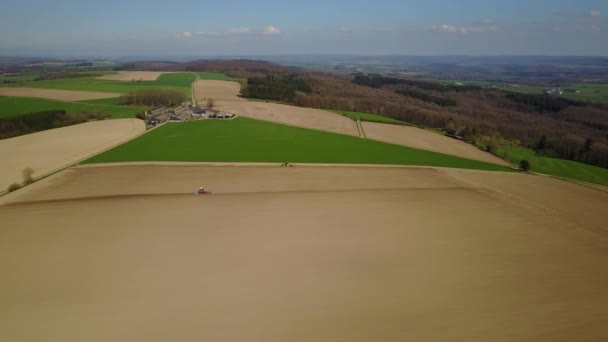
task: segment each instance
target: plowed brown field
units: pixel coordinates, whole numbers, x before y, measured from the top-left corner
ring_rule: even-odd
[[[0,286],[0,335],[10,341],[155,341],[178,340],[223,341],[600,341],[608,339],[608,234],[606,230],[608,193],[552,178],[507,173],[425,168],[341,167],[301,166],[292,169],[275,166],[248,166],[168,165],[110,165],[72,168],[4,197],[0,212],[0,267],[3,271]],[[214,195],[194,196],[191,191],[203,184]]]

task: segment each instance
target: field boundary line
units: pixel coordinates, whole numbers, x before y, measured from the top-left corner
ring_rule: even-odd
[[[608,193],[608,186],[602,185],[604,184],[599,184],[568,178],[555,175],[541,173],[535,172],[532,171],[531,173],[538,176],[544,177],[548,177],[553,178],[572,183],[592,189],[603,192]]]
[[[75,167],[80,168],[91,168],[114,167],[143,166],[163,166],[208,167],[237,167],[245,168],[250,167],[257,168],[262,167],[273,168],[280,167],[281,161],[273,162],[200,162],[194,161],[190,162],[176,161],[137,161],[133,162],[96,163],[86,164],[82,164]],[[295,162],[291,163],[298,168],[314,168],[316,167],[327,168],[393,168],[414,169],[431,171],[450,170],[456,170],[466,172],[509,172],[511,171],[493,170],[484,170],[466,169],[451,167],[445,167],[421,165],[378,164],[353,164],[331,163],[299,163]]]

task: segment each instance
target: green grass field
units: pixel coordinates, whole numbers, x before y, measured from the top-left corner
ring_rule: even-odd
[[[577,180],[604,185],[608,185],[608,169],[598,167],[577,162],[537,155],[534,151],[526,148],[518,147],[510,147],[502,146],[497,151],[497,155],[501,156],[518,165],[521,160],[528,160],[531,165],[531,171],[555,176]]]
[[[11,82],[20,82],[18,83],[32,81],[39,77],[41,73],[34,72],[30,72],[32,73],[24,73],[20,74],[17,76],[4,76],[0,75],[0,86],[11,86],[15,84]],[[8,81],[12,83],[4,83],[4,81]]]
[[[0,118],[15,116],[22,114],[41,111],[52,110],[64,110],[68,113],[89,112],[104,112],[112,115],[112,118],[134,118],[135,114],[146,110],[146,107],[124,106],[120,106],[97,104],[78,102],[65,102],[52,100],[33,98],[7,97],[0,96]]]
[[[332,112],[351,118],[351,119],[364,121],[371,122],[385,123],[392,124],[405,125],[412,126],[411,124],[406,122],[397,120],[383,116],[372,114],[358,112],[344,111],[336,110],[332,110]]]
[[[153,161],[210,162],[255,162],[332,163],[418,165],[500,171],[510,171],[506,167],[374,141],[343,135],[330,133],[239,117],[233,120],[206,120],[167,124],[136,139],[89,159],[84,163],[95,163]]]
[[[580,91],[580,93],[576,94],[565,92],[564,96],[571,99],[576,99],[585,101],[604,102],[608,103],[608,85],[599,85],[581,84],[571,85],[572,86],[563,87],[563,89],[571,89]]]
[[[39,81],[24,82],[19,84],[19,86],[27,87],[51,89],[73,90],[118,93],[127,93],[133,91],[149,89],[162,89],[180,91],[190,96],[192,82],[197,78],[194,73],[175,73],[173,74],[164,74],[154,81],[118,81],[98,79],[94,77]]]

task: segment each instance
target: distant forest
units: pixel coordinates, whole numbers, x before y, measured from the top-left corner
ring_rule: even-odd
[[[296,96],[296,92],[311,93],[312,89],[308,83],[296,74],[287,74],[273,73],[263,77],[249,78],[246,86],[243,87],[241,93],[246,97],[287,102],[292,102]]]
[[[555,96],[544,94],[536,94],[514,93],[509,93],[507,97],[518,103],[534,106],[535,109],[540,112],[545,111],[549,111],[558,112],[567,108],[570,106],[574,106],[583,107],[587,105],[585,102],[577,101]]]
[[[395,92],[402,95],[416,98],[426,102],[434,103],[440,106],[447,107],[457,106],[457,100],[443,98],[427,94],[423,92],[409,89],[405,89],[403,90],[396,90]]]
[[[406,85],[426,90],[431,90],[443,92],[477,91],[483,89],[479,86],[471,85],[458,85],[444,84],[436,82],[388,77],[377,75],[367,75],[359,74],[354,77],[353,82],[356,84],[374,88],[381,88],[386,85]]]

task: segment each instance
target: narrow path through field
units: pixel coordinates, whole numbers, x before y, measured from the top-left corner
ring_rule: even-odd
[[[362,123],[360,119],[357,119],[357,125],[360,131],[362,138],[367,138],[367,137],[363,128]]]
[[[200,77],[199,75],[193,72],[192,74],[196,77],[194,81],[192,82],[191,87],[192,106],[197,106],[197,100],[195,94],[195,86]]]

